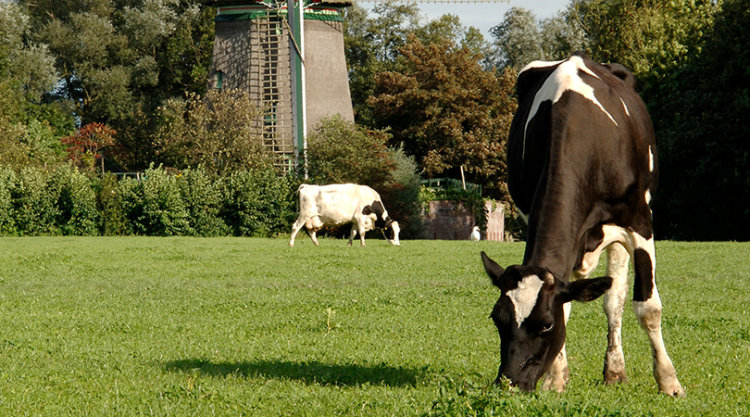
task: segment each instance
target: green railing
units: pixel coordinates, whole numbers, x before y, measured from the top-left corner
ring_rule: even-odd
[[[464,185],[461,180],[450,178],[434,178],[430,179],[426,179],[421,181],[421,185],[434,189],[441,189],[445,190],[450,189],[456,189],[460,190],[464,189]],[[482,189],[481,185],[468,182],[465,182],[465,189],[468,191],[475,192],[481,196],[482,194]]]

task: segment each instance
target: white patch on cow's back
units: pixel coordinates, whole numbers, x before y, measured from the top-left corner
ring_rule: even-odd
[[[549,61],[535,60],[526,65],[519,73],[519,75],[524,72],[531,69],[551,67],[559,64],[565,61],[563,60],[553,61]]]
[[[582,78],[577,74],[579,70],[598,78],[590,69],[586,67],[582,57],[574,56],[569,59],[559,64],[557,68],[549,75],[535,96],[525,125],[524,136],[523,156],[525,156],[525,146],[526,132],[530,122],[536,114],[542,102],[550,100],[554,104],[561,98],[564,92],[569,91],[575,91],[593,103],[617,126],[618,124],[613,117],[603,106],[595,96],[593,87],[584,82]],[[528,65],[523,69],[542,67],[537,60]]]
[[[630,116],[629,110],[625,102],[621,97],[620,100],[625,111],[628,117],[629,116]]]
[[[523,278],[518,284],[517,288],[506,293],[515,307],[515,318],[519,328],[523,322],[531,313],[536,303],[539,292],[544,282],[536,275],[530,275]]]
[[[652,172],[654,171],[654,155],[651,146],[649,146],[649,171]]]

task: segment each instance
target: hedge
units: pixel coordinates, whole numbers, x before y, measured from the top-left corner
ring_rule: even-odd
[[[0,167],[0,234],[21,236],[30,235],[94,235],[215,236],[226,235],[266,237],[288,232],[294,218],[296,206],[295,197],[298,181],[289,177],[279,177],[271,168],[236,172],[225,178],[213,178],[201,169],[190,169],[179,172],[169,172],[161,167],[150,167],[139,179],[129,178],[119,179],[111,174],[100,177],[88,177],[69,165],[51,170],[29,167],[16,171],[6,167]]]

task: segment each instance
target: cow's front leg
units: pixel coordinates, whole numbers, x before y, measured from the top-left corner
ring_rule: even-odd
[[[667,353],[663,340],[661,326],[662,306],[654,278],[655,264],[655,254],[653,237],[647,240],[638,237],[635,239],[637,244],[633,253],[635,273],[633,303],[635,314],[642,328],[646,331],[651,345],[654,364],[654,376],[661,392],[677,397],[684,397],[685,393],[676,376],[676,372],[671,360]]]
[[[545,390],[553,390],[559,392],[564,392],[569,378],[569,370],[567,361],[566,348],[564,343],[562,349],[553,362],[545,377],[542,387]],[[569,317],[571,305],[569,302],[563,305],[564,318],[566,325]]]
[[[305,222],[302,217],[299,217],[295,222],[293,225],[289,245],[290,247],[295,245],[294,244],[295,238],[298,233],[303,226],[304,226]]]
[[[622,320],[627,289],[627,281],[628,265],[630,256],[625,248],[620,243],[615,243],[608,247],[608,261],[607,268],[608,274],[612,279],[612,285],[603,297],[603,306],[608,322],[608,346],[605,357],[603,375],[605,384],[627,381],[621,334]]]
[[[361,246],[363,247],[366,246],[365,243],[365,235],[368,229],[366,228],[364,224],[360,223],[358,225],[358,231],[360,235]]]

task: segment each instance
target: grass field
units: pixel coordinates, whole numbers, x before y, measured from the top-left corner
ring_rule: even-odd
[[[657,243],[657,277],[664,306],[664,338],[688,397],[679,401],[659,394],[652,376],[650,349],[628,302],[623,334],[629,383],[615,386],[601,385],[601,367],[606,344],[606,324],[600,301],[574,305],[567,335],[571,380],[566,394],[539,392],[531,394],[500,390],[492,385],[499,362],[499,339],[488,315],[498,295],[481,268],[479,253],[483,249],[504,265],[521,261],[523,243],[404,241],[399,248],[371,238],[367,248],[347,247],[344,240],[323,240],[317,249],[302,235],[293,249],[282,239],[206,238],[0,238],[0,416],[204,416],[467,415],[750,416],[750,243]]]

